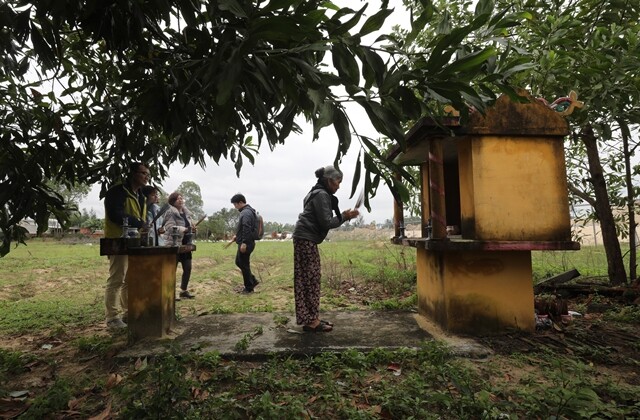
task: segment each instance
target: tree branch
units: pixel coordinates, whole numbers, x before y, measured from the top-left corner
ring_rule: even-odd
[[[595,208],[596,204],[595,200],[590,196],[570,183],[568,183],[568,187],[569,191],[586,202],[590,205]]]

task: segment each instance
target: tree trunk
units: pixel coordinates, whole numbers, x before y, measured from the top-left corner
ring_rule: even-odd
[[[628,127],[624,126],[622,130],[623,146],[625,165],[625,180],[627,192],[627,206],[629,225],[629,245],[630,249],[629,254],[629,277],[632,281],[636,279],[637,262],[636,255],[636,228],[637,224],[635,220],[635,199],[633,191],[631,167],[631,152],[629,146],[629,132]]]
[[[590,174],[595,196],[595,209],[597,217],[600,223],[603,240],[608,266],[608,274],[611,285],[617,286],[626,282],[626,274],[620,246],[617,236],[614,218],[608,196],[607,188],[599,156],[597,141],[591,125],[586,125],[582,130],[580,137],[585,146],[588,160]]]

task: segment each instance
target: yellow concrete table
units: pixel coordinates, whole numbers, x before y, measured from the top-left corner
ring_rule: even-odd
[[[175,318],[175,291],[177,255],[181,253],[195,251],[195,245],[186,245],[170,247],[151,247],[127,246],[127,240],[118,238],[114,239],[103,238],[101,242],[101,255],[128,255],[128,268],[126,278],[128,289],[128,327],[130,336],[133,341],[146,337],[162,337],[169,333],[173,326]]]

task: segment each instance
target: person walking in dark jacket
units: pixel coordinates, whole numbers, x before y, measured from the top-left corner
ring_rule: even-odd
[[[236,234],[234,240],[238,246],[235,263],[242,273],[244,286],[240,293],[246,294],[252,293],[259,282],[251,272],[250,263],[250,257],[255,247],[254,229],[257,223],[257,215],[254,209],[246,203],[246,199],[244,195],[240,194],[235,194],[231,199],[231,203],[240,213]]]
[[[319,318],[321,271],[321,264],[318,245],[324,241],[330,229],[338,227],[347,221],[359,215],[358,209],[348,210],[340,212],[335,194],[339,188],[343,177],[342,173],[332,166],[317,169],[315,174],[318,179],[317,183],[306,196],[303,201],[304,208],[298,219],[293,234],[294,256],[294,293],[296,312],[296,321],[298,325],[303,325],[303,330],[311,332],[327,332],[333,330],[333,324]]]

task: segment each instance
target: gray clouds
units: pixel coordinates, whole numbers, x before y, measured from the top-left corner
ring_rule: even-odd
[[[337,149],[337,138],[332,128],[328,127],[321,131],[319,140],[311,142],[310,130],[306,130],[303,134],[289,137],[284,145],[278,145],[273,152],[263,144],[253,166],[245,159],[239,179],[236,175],[232,161],[220,161],[220,166],[211,160],[204,170],[196,165],[183,166],[176,163],[169,168],[169,178],[158,184],[168,193],[172,193],[183,181],[192,181],[200,185],[203,202],[203,210],[209,215],[223,208],[231,208],[230,197],[239,192],[245,195],[248,202],[262,214],[266,221],[284,223],[294,223],[302,209],[302,199],[316,181],[314,171],[318,168],[332,163]],[[371,202],[372,208],[371,214],[365,208],[361,208],[361,213],[367,223],[374,221],[381,223],[393,217],[393,198],[386,185],[381,185],[377,195]],[[340,166],[345,175],[340,189],[335,196],[339,197],[341,210],[354,206],[356,197],[349,199],[357,155],[359,150],[355,141]],[[90,194],[80,205],[80,209],[94,210],[99,217],[104,217],[103,203],[98,198],[100,186],[94,186]]]

